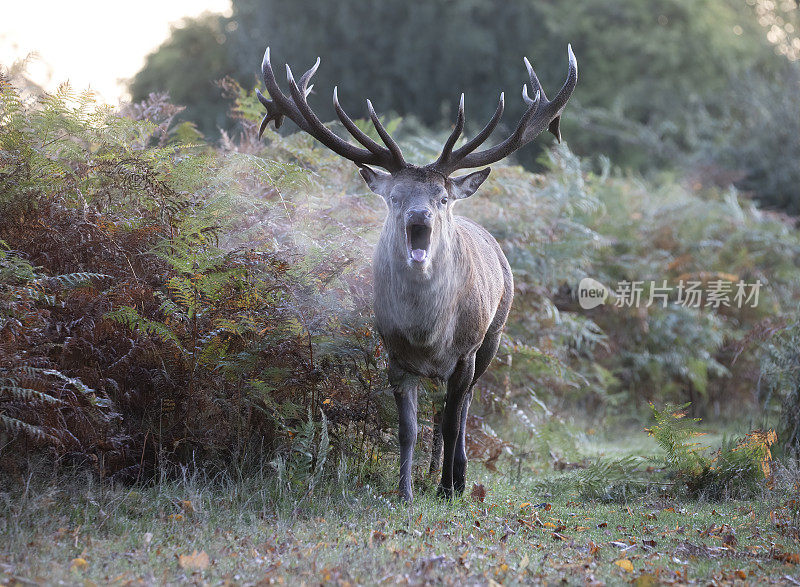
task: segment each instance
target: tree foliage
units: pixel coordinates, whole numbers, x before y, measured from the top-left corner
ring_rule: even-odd
[[[592,0],[575,4],[521,0],[490,4],[474,1],[382,2],[351,0],[336,3],[235,0],[231,19],[209,16],[184,23],[151,58],[132,84],[136,101],[151,92],[168,90],[174,101],[188,106],[186,116],[213,137],[217,128],[232,129],[218,91],[211,82],[230,74],[248,88],[258,79],[258,68],[265,46],[271,46],[276,66],[288,61],[296,70],[305,69],[320,55],[325,63],[316,73],[314,107],[324,121],[335,118],[329,95],[336,84],[345,109],[359,116],[364,114],[363,98],[370,97],[380,111],[418,119],[427,127],[450,127],[460,91],[467,95],[467,132],[476,132],[493,111],[500,90],[507,92],[504,125],[509,128],[522,113],[523,102],[514,96],[525,77],[520,58],[530,56],[546,89],[557,90],[566,70],[565,48],[571,41],[580,62],[580,82],[561,125],[573,151],[583,156],[606,156],[615,164],[641,172],[677,168],[701,177],[706,183],[732,184],[755,195],[763,204],[796,213],[798,200],[794,170],[799,151],[792,131],[800,121],[794,100],[798,61],[787,61],[796,49],[792,33],[795,14],[760,1],[755,7],[731,0],[661,0],[655,3],[638,0]],[[532,169],[540,147],[532,147],[517,156]]]
[[[206,13],[196,18],[188,18],[172,28],[170,37],[154,52],[148,55],[144,66],[129,83],[133,102],[145,101],[150,94],[166,92],[173,102],[186,108],[181,116],[182,120],[193,122],[204,135],[217,138],[220,129],[230,129],[230,122],[227,115],[229,105],[216,83],[227,76],[234,74],[234,65],[228,46],[228,20],[216,14]]]

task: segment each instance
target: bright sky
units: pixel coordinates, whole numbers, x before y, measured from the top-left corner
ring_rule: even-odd
[[[135,2],[122,2],[118,0],[0,0],[0,64],[7,66],[31,52],[37,52],[39,57],[28,66],[28,75],[36,82],[51,91],[63,82],[68,80],[77,90],[91,88],[109,103],[116,104],[120,98],[128,98],[124,83],[143,66],[145,57],[168,37],[171,25],[188,16],[196,16],[207,11],[230,14],[230,0],[139,0]]]

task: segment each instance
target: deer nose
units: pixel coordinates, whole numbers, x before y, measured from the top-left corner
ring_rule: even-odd
[[[415,224],[430,225],[432,220],[432,214],[430,210],[426,209],[411,209],[406,212],[406,220],[408,225]]]

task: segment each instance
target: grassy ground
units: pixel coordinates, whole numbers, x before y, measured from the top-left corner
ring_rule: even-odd
[[[150,488],[108,489],[82,473],[41,484],[31,481],[12,494],[0,494],[0,582],[7,584],[57,583],[78,584],[252,584],[256,583],[315,584],[517,584],[522,583],[617,584],[633,581],[637,584],[799,584],[796,501],[793,514],[790,492],[765,489],[757,500],[708,502],[670,499],[658,490],[613,502],[583,499],[571,489],[548,493],[536,479],[523,474],[520,482],[473,464],[468,479],[486,488],[448,504],[435,498],[431,489],[422,488],[412,506],[401,505],[387,488],[392,484],[388,477],[374,486],[357,483],[343,467],[312,494],[277,483],[271,468],[239,479],[204,479],[187,475]],[[555,481],[569,471],[546,473]]]

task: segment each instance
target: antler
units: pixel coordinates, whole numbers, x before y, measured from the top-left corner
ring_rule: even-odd
[[[495,146],[478,152],[474,152],[491,134],[497,125],[504,110],[504,96],[501,92],[497,109],[489,122],[474,138],[455,151],[452,150],[464,127],[464,97],[462,93],[455,127],[445,144],[440,157],[428,167],[448,176],[458,169],[480,167],[499,161],[535,138],[546,128],[561,141],[559,124],[561,113],[577,84],[577,62],[570,45],[568,45],[569,68],[566,81],[554,99],[549,101],[528,59],[524,58],[534,98],[528,96],[527,85],[523,85],[522,95],[527,107],[514,132],[507,138]]]
[[[336,87],[333,93],[333,103],[339,118],[346,129],[365,149],[353,145],[335,134],[320,121],[307,102],[307,97],[312,88],[308,83],[320,64],[320,59],[301,77],[299,83],[295,82],[290,67],[286,66],[291,98],[284,95],[277,83],[270,61],[270,49],[267,47],[262,63],[262,74],[265,85],[271,99],[266,98],[256,89],[257,98],[265,107],[267,112],[262,120],[259,131],[259,138],[270,121],[274,121],[276,129],[280,127],[285,116],[295,122],[299,128],[339,155],[359,165],[374,165],[392,172],[407,167],[399,147],[382,125],[369,99],[367,104],[371,120],[386,147],[382,146],[361,131],[340,106]]]

